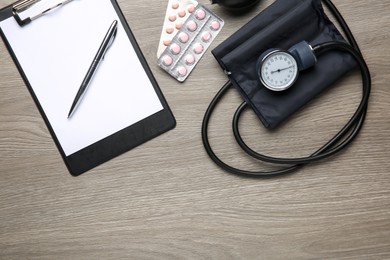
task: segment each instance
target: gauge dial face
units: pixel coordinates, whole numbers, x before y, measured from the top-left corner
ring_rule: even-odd
[[[283,51],[278,50],[274,50],[267,54],[262,60],[259,73],[261,82],[268,88],[274,91],[282,91],[287,89],[293,85],[296,80],[298,76],[298,68],[297,63],[294,57],[290,53]]]

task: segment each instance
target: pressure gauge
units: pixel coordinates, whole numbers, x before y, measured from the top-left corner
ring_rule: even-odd
[[[264,86],[271,90],[276,91],[281,91],[285,90],[289,88],[294,84],[298,77],[299,73],[298,65],[296,60],[293,55],[286,51],[281,50],[277,49],[273,49],[264,53],[260,58],[257,65],[259,79]]]
[[[317,61],[316,55],[311,47],[305,40],[294,45],[287,51],[279,49],[270,49],[261,54],[258,59],[256,67],[258,76],[261,83],[267,88],[274,91],[282,91],[288,89],[294,84],[298,77],[300,72],[314,66]]]

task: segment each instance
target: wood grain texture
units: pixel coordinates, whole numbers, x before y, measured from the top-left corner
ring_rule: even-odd
[[[156,52],[167,1],[132,1],[118,0],[119,4],[177,120],[175,129],[76,178],[70,176],[40,115],[4,44],[0,45],[0,259],[390,259],[390,66],[390,2],[367,0],[334,0],[354,33],[371,71],[373,83],[368,115],[364,128],[354,143],[345,151],[329,160],[306,167],[295,174],[279,178],[263,179],[242,178],[225,173],[211,162],[203,148],[200,132],[201,122],[207,106],[226,79],[209,51],[185,83],[179,84],[156,66]],[[252,112],[246,112],[242,121],[242,133],[254,149],[274,155],[308,154],[332,136],[348,119],[355,110],[361,94],[361,84],[358,72],[351,74],[305,107],[277,130],[271,132],[264,129]],[[218,108],[210,126],[211,142],[219,155],[233,165],[253,169],[268,167],[245,157],[234,141],[230,127],[231,117],[242,99],[232,89]],[[234,16],[205,0],[200,1],[225,19],[226,26],[213,44],[212,49],[273,1],[265,0],[244,16]],[[0,6],[11,4],[12,0],[0,0]]]

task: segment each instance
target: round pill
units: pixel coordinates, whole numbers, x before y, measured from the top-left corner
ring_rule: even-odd
[[[167,46],[171,43],[171,39],[165,39],[164,41],[163,39],[163,43],[166,47]]]
[[[179,8],[179,2],[175,1],[172,3],[172,9],[176,9]]]
[[[173,62],[173,61],[172,57],[171,57],[167,55],[165,55],[162,59],[162,63],[166,66],[170,66]]]
[[[181,22],[176,22],[175,27],[177,30],[180,30],[183,25],[183,23]]]
[[[207,32],[203,32],[202,35],[202,40],[205,42],[207,42],[211,40],[212,36],[210,32],[206,31]]]
[[[172,15],[169,15],[168,19],[170,19],[168,20],[172,22],[176,21],[177,17],[175,14],[171,14]]]
[[[185,56],[185,61],[187,65],[191,65],[195,63],[195,59],[194,55],[190,54],[189,54]]]
[[[191,20],[191,22],[190,20],[187,24],[187,29],[192,32],[196,30],[197,29],[197,25],[196,22],[195,22]]]
[[[186,76],[187,74],[187,69],[183,66],[181,66],[177,68],[177,73],[181,76]]]
[[[193,50],[196,54],[198,54],[202,53],[204,49],[202,44],[198,43],[196,43],[195,45],[194,43]]]
[[[195,9],[195,5],[191,4],[192,5],[188,6],[187,10],[189,13],[193,13]]]
[[[166,29],[166,33],[171,34],[174,32],[174,28],[172,27],[167,27]]]
[[[183,32],[181,32],[178,37],[179,37],[180,42],[185,43],[187,43],[189,40],[189,35],[187,33]]]
[[[181,48],[178,44],[174,43],[170,46],[170,50],[172,54],[176,55],[180,53],[181,49]]]
[[[220,26],[220,22],[216,21],[213,21],[210,26],[211,29],[217,31],[215,30],[219,30],[221,25]]]
[[[186,11],[182,9],[178,11],[179,18],[180,17],[185,17],[186,15]]]
[[[197,19],[202,20],[206,17],[206,12],[203,10],[201,9],[197,11],[195,15]]]

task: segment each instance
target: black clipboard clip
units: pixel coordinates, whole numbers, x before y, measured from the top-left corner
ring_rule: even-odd
[[[20,26],[23,26],[40,17],[72,1],[74,0],[65,0],[58,3],[54,5],[35,15],[22,19],[19,14],[24,11],[41,1],[42,0],[20,0],[13,4],[12,9],[13,16],[17,22]]]

